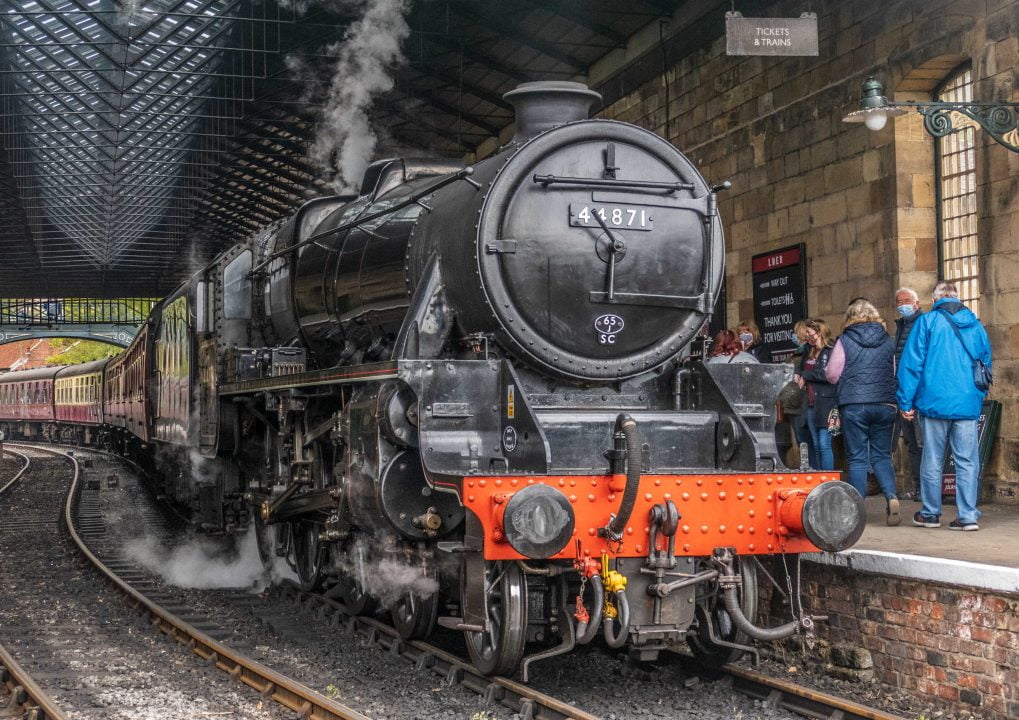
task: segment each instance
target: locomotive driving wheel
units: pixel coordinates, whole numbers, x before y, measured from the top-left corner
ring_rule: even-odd
[[[305,592],[315,592],[321,589],[324,579],[322,568],[325,555],[325,548],[319,537],[323,529],[321,524],[309,521],[303,521],[295,524],[293,529],[295,564],[301,587]]]
[[[488,620],[487,627],[481,631],[465,631],[464,636],[470,658],[477,669],[486,675],[512,675],[517,669],[525,651],[527,624],[527,590],[526,577],[515,562],[488,561],[485,565],[484,583],[487,597]],[[462,569],[461,574],[461,604],[465,607],[470,582],[478,582],[478,578],[472,578]]]
[[[736,627],[724,606],[721,590],[715,582],[703,584],[703,596],[698,597],[695,613],[697,624],[697,630],[686,637],[694,657],[704,666],[717,668],[737,660],[744,654],[744,650],[715,642],[719,641],[740,645],[748,645],[751,639]],[[741,585],[738,591],[740,607],[744,615],[752,621],[756,617],[758,606],[758,587],[756,567],[752,559],[735,558],[735,562],[741,579]]]
[[[435,628],[438,613],[439,597],[438,591],[426,596],[411,590],[400,597],[391,609],[391,618],[394,626],[402,638],[409,640],[427,638]]]

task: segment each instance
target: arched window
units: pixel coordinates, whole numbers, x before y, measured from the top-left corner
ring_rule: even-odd
[[[935,168],[937,184],[937,224],[940,279],[954,282],[958,287],[960,299],[977,313],[980,290],[977,219],[975,156],[975,129],[971,127],[958,127],[959,123],[953,123],[958,129],[935,142]],[[935,100],[949,102],[971,102],[973,98],[973,83],[971,69],[968,64],[955,69],[935,91]]]

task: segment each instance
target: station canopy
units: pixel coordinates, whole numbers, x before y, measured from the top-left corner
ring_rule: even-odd
[[[214,255],[294,211],[306,198],[335,193],[335,174],[312,158],[324,117],[355,143],[361,109],[376,140],[374,156],[436,156],[471,159],[486,151],[512,121],[512,109],[501,95],[521,82],[537,80],[590,80],[591,67],[616,53],[626,64],[628,41],[638,33],[658,35],[659,22],[680,12],[712,18],[709,26],[720,32],[727,3],[659,0],[498,0],[0,0],[0,296],[161,296]],[[624,92],[623,83],[609,77],[594,85],[611,101]],[[667,44],[643,51],[644,62],[660,73]]]

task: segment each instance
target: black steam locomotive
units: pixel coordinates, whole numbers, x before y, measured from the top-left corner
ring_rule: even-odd
[[[715,193],[685,156],[650,131],[620,122],[586,119],[597,94],[574,82],[527,83],[506,95],[517,109],[516,136],[502,150],[470,167],[444,161],[384,160],[368,168],[358,197],[321,197],[246,244],[232,248],[162,302],[133,347],[103,369],[102,422],[88,436],[139,452],[198,526],[219,532],[255,524],[264,557],[286,557],[308,588],[326,588],[358,613],[373,610],[373,578],[381,562],[397,562],[433,582],[402,591],[390,611],[405,637],[423,637],[439,624],[463,631],[472,660],[486,673],[506,674],[595,638],[648,658],[683,640],[706,662],[728,662],[753,639],[775,639],[810,628],[811,618],[800,613],[779,629],[756,627],[757,576],[749,556],[840,549],[855,543],[864,524],[860,497],[834,473],[791,472],[782,466],[773,438],[775,397],[790,373],[781,365],[705,365],[698,360],[692,342],[714,307],[723,278],[724,246]]]

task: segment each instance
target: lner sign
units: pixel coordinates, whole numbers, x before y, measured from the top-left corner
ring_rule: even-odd
[[[738,12],[726,12],[727,55],[792,56],[818,56],[818,37],[817,16],[813,13],[804,13],[798,18],[745,18]]]

